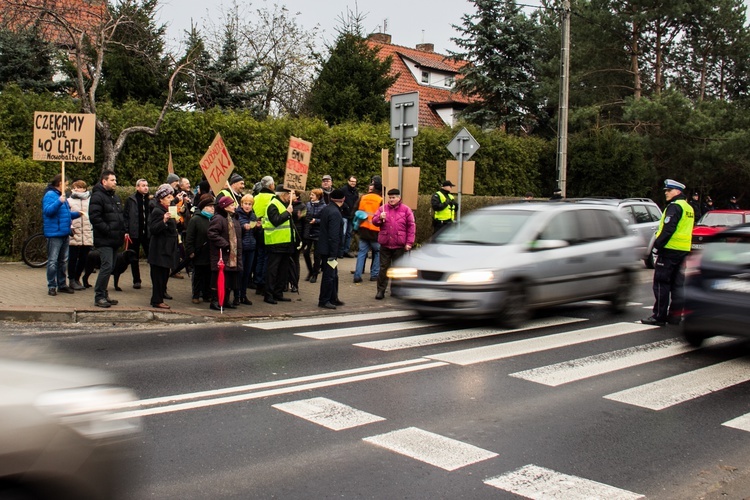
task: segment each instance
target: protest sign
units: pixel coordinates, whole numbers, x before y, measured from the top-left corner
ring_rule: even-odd
[[[40,161],[52,161],[93,163],[95,150],[95,136],[96,114],[78,114],[36,111],[34,115],[33,130],[33,159]]]
[[[290,137],[289,149],[287,158],[285,174],[283,184],[285,188],[302,191],[306,191],[306,183],[311,155],[312,143],[296,137]]]
[[[224,142],[218,132],[211,145],[200,161],[200,166],[214,194],[217,194],[226,187],[226,183],[228,179],[235,167]]]

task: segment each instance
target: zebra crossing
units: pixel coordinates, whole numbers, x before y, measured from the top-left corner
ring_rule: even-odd
[[[586,343],[590,344],[626,335],[656,331],[676,334],[677,330],[666,330],[637,323],[622,322],[594,327],[586,326],[586,319],[555,317],[536,321],[518,329],[460,327],[456,325],[441,325],[408,318],[400,311],[391,316],[377,313],[378,325],[355,326],[359,320],[368,323],[374,318],[369,315],[346,315],[335,322],[306,320],[304,331],[293,335],[319,341],[352,340],[352,347],[387,352],[411,352],[427,346],[446,346],[446,351],[412,359],[439,362],[438,369],[451,365],[462,367],[520,357]],[[697,350],[675,337],[508,373],[508,377],[546,386],[552,389],[650,363],[664,362]],[[650,411],[662,411],[750,380],[750,359],[742,357],[687,371],[683,373],[601,396],[605,400],[634,406]],[[586,498],[631,499],[646,498],[641,494],[603,483],[593,478],[580,477],[534,464],[526,464],[514,470],[502,471],[481,480],[485,485],[531,499],[562,498],[574,500]],[[451,472],[499,457],[498,452],[415,427],[405,427],[365,437],[362,441],[377,448],[413,459]],[[387,416],[375,415],[323,397],[275,404],[273,407],[290,415],[338,432],[387,421]],[[722,423],[725,428],[750,432],[750,412]],[[497,340],[487,345],[456,350],[457,343],[481,338]],[[538,336],[516,340],[504,340],[503,335],[517,332],[539,332]],[[713,337],[704,344],[704,348],[726,345],[733,340],[726,337]],[[551,326],[565,328],[565,332],[544,334],[544,329]],[[366,338],[386,334],[390,338],[371,340]],[[273,328],[286,328],[280,321]]]

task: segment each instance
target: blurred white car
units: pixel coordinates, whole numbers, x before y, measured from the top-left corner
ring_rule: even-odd
[[[629,298],[633,274],[638,267],[640,239],[629,232],[617,208],[599,204],[559,203],[533,203],[489,207],[472,212],[441,232],[430,242],[399,259],[387,273],[392,280],[392,294],[402,299],[409,308],[424,316],[442,316],[468,318],[496,317],[509,326],[516,326],[526,319],[531,309],[595,298],[610,299],[614,310],[622,311]]]

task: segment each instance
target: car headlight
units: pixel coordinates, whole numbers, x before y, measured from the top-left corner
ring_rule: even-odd
[[[136,417],[121,418],[120,412],[127,404],[137,400],[133,392],[125,388],[109,386],[92,386],[78,388],[53,391],[42,394],[35,402],[35,407],[48,416],[58,419],[62,424],[69,427],[83,436],[92,439],[101,439],[137,433],[141,431],[140,418]]]
[[[470,271],[466,271],[454,273],[448,276],[447,283],[458,284],[483,284],[493,282],[495,278],[495,273],[490,270],[472,270]]]
[[[416,279],[418,276],[418,271],[416,268],[390,267],[387,272],[387,277],[393,279]]]

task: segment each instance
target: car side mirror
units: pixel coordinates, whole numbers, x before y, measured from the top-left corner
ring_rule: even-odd
[[[564,240],[536,240],[531,242],[529,246],[529,251],[538,251],[554,249],[563,248],[569,246],[568,242]]]

